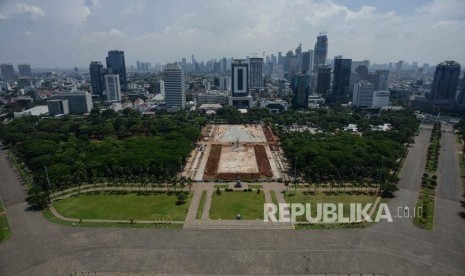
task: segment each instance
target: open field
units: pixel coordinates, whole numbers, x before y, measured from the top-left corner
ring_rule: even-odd
[[[177,205],[177,198],[176,194],[168,195],[165,193],[155,193],[147,195],[139,195],[135,193],[123,194],[123,195],[107,193],[102,193],[96,194],[90,193],[59,200],[53,204],[56,210],[65,217],[81,219],[103,219],[120,220],[124,219],[129,220],[156,220],[179,221],[183,221],[185,218],[186,211],[189,206],[191,197],[188,196],[185,204],[181,205]]]
[[[258,219],[263,219],[263,211],[265,200],[263,192],[257,194],[255,191],[251,192],[236,191],[234,192],[222,192],[221,195],[214,193],[212,197],[212,201],[209,215],[210,219],[215,219],[230,220],[235,219],[237,214],[240,214],[243,219],[253,220]]]
[[[343,212],[344,216],[348,216],[350,209],[350,203],[362,203],[362,207],[369,203],[374,203],[376,200],[376,196],[368,194],[353,194],[345,193],[331,194],[327,194],[323,192],[319,192],[315,194],[299,191],[295,192],[288,192],[285,197],[287,203],[292,203],[311,204],[311,213],[313,217],[315,216],[317,211],[316,206],[317,203],[332,203],[336,204],[340,203],[344,204],[343,207]],[[302,222],[306,221],[305,216],[300,216],[296,218],[298,222]]]

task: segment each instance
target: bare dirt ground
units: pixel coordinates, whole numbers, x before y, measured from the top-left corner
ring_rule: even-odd
[[[281,178],[284,171],[280,166],[284,161],[281,154],[276,154],[281,150],[278,144],[279,140],[277,136],[273,133],[269,126],[259,124],[237,125],[208,125],[202,131],[203,136],[192,153],[186,165],[183,174],[196,180],[235,180],[239,178],[243,180],[264,179],[276,179]]]

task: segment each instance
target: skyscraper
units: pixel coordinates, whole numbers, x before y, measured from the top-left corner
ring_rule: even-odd
[[[295,75],[299,73],[299,71],[298,56],[293,55],[295,56],[292,56],[288,57],[288,80],[291,81],[292,81]]]
[[[307,51],[302,53],[302,61],[301,72],[308,74],[310,74],[311,71],[313,67],[313,50],[309,50]]]
[[[98,61],[91,61],[89,68],[90,75],[90,79],[92,90],[92,94],[96,95],[101,96],[104,89],[103,67],[102,63]]]
[[[121,102],[121,92],[119,79],[119,75],[114,74],[104,75],[105,80],[106,96],[106,97],[108,101],[114,101]]]
[[[334,74],[332,92],[333,96],[345,97],[349,97],[350,78],[351,70],[351,65],[352,59],[345,59],[339,58],[334,60]]]
[[[232,77],[231,96],[229,102],[229,104],[237,108],[252,108],[252,98],[249,93],[248,88],[248,65],[245,59],[235,59],[231,65],[232,73]]]
[[[124,51],[112,50],[108,52],[108,57],[106,57],[106,62],[107,68],[111,68],[113,74],[118,74],[119,76],[121,88],[123,91],[127,91],[127,84],[126,71],[125,60]]]
[[[165,102],[168,107],[175,107],[181,109],[181,110],[185,108],[185,103],[186,97],[185,92],[184,77],[184,73],[182,69],[178,63],[170,63],[165,66],[163,77],[165,89]]]
[[[465,107],[465,72],[462,79],[462,85],[460,91],[459,96],[457,100],[457,104],[463,106],[461,107]]]
[[[302,48],[300,43],[299,45],[296,49],[295,51],[295,55],[297,58],[297,72],[301,72],[302,68],[301,70],[302,64]]]
[[[256,89],[259,88],[263,88],[264,86],[263,71],[263,58],[250,58],[249,61],[250,68],[249,75],[249,84],[250,88]]]
[[[396,72],[398,79],[403,69],[403,62],[405,61],[401,60],[398,63],[397,61],[396,68]]]
[[[316,90],[317,94],[323,95],[327,95],[328,94],[330,90],[331,72],[331,68],[328,66],[322,66],[318,68],[317,81]]]
[[[294,76],[292,81],[291,84],[291,88],[293,93],[292,98],[292,104],[294,108],[308,108],[308,99],[310,92],[310,76],[306,74],[299,73]]]
[[[314,58],[314,71],[318,71],[318,67],[319,67],[326,64],[326,60],[328,51],[328,40],[326,34],[327,33],[320,33],[317,37],[317,42],[315,43]]]
[[[16,79],[16,77],[13,66],[12,64],[0,64],[0,69],[2,77],[2,79],[8,82],[9,81],[15,81]]]
[[[19,74],[20,77],[27,77],[31,78],[32,77],[32,73],[30,64],[19,64],[17,65]]]
[[[439,100],[444,99],[453,102],[455,101],[457,88],[459,77],[461,65],[454,61],[444,61],[436,66],[433,82],[431,87],[431,91],[430,98],[433,100]]]

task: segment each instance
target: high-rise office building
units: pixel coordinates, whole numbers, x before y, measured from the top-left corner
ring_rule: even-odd
[[[316,72],[320,66],[322,66],[326,64],[327,55],[328,51],[328,39],[326,35],[326,33],[320,33],[317,37],[317,42],[315,43],[314,56],[314,71]]]
[[[68,100],[64,99],[54,99],[47,101],[47,104],[50,116],[60,115],[64,115],[69,114],[69,105]]]
[[[232,72],[232,77],[231,96],[229,102],[230,105],[239,108],[252,108],[252,98],[250,95],[248,88],[248,65],[245,59],[237,59],[232,62],[231,66]]]
[[[375,90],[374,89],[374,85],[367,81],[364,80],[360,81],[355,84],[353,96],[352,101],[354,106],[359,107],[371,107],[373,103],[373,98]]]
[[[114,101],[121,102],[121,92],[119,79],[119,75],[115,74],[109,74],[111,75],[106,75],[104,76],[105,80],[105,86],[106,90],[105,94],[108,101]]]
[[[457,100],[457,104],[463,107],[465,107],[465,71],[462,79],[462,83],[458,99]]]
[[[231,77],[229,76],[221,76],[220,79],[220,89],[225,90],[231,90]]]
[[[27,77],[31,78],[32,77],[32,73],[30,64],[19,64],[17,65],[19,74],[20,77]]]
[[[260,89],[264,87],[263,68],[263,58],[250,58],[249,61],[249,69],[250,67],[249,74],[249,87],[253,89]]]
[[[165,102],[168,107],[173,107],[178,108],[182,110],[185,108],[186,95],[184,81],[184,73],[181,67],[178,63],[170,63],[165,66],[163,75],[163,79],[165,88]]]
[[[389,70],[377,70],[376,72],[378,75],[378,83],[377,90],[382,91],[387,91],[388,87],[389,75]]]
[[[299,45],[296,49],[295,51],[295,55],[297,58],[297,72],[301,72],[302,64],[302,48],[300,43]]]
[[[106,58],[106,62],[107,68],[111,69],[113,74],[118,74],[120,79],[120,84],[121,88],[123,91],[127,91],[127,82],[126,71],[125,60],[124,51],[112,50],[108,52],[108,56]]]
[[[91,61],[89,68],[90,75],[90,79],[92,91],[92,94],[100,96],[102,96],[103,90],[105,90],[104,79],[104,70],[103,65],[101,62],[97,61]]]
[[[303,52],[302,55],[302,61],[301,72],[308,74],[312,71],[313,65],[313,50],[308,50],[310,51]]]
[[[430,98],[433,100],[448,100],[454,103],[456,96],[457,86],[458,84],[461,65],[454,61],[444,61],[436,66],[433,81],[431,88]]]
[[[310,76],[306,74],[299,73],[294,76],[292,81],[291,84],[291,88],[293,93],[292,96],[292,104],[294,108],[308,108],[308,99],[310,92]]]
[[[3,80],[6,81],[10,81],[8,82],[14,81],[16,80],[16,76],[14,70],[14,68],[12,64],[0,64],[0,69],[2,77]]]
[[[295,75],[299,73],[299,67],[298,56],[294,55],[287,58],[288,60],[288,69],[287,74],[289,82],[290,81],[292,81]]]
[[[361,80],[368,80],[368,69],[366,65],[360,65],[355,69],[355,73],[359,74],[358,75],[358,79]]]
[[[158,91],[164,98],[165,96],[165,85],[163,80],[160,80],[158,83]]]
[[[352,59],[345,59],[339,58],[334,60],[334,72],[332,92],[333,96],[344,97],[349,97],[350,78],[351,70],[351,65]]]
[[[399,60],[401,61],[397,62],[396,67],[396,73],[398,77],[399,77],[403,69],[403,65],[404,61],[403,60]]]
[[[323,95],[323,96],[328,94],[330,90],[331,74],[331,68],[328,66],[320,66],[318,69],[317,79],[316,90],[317,94]]]
[[[85,113],[89,113],[92,109],[93,108],[92,97],[90,93],[83,91],[80,91],[76,92],[72,92],[58,93],[54,95],[51,96],[51,100],[56,99],[68,100],[69,108],[69,113],[81,115]]]
[[[376,91],[373,93],[373,97],[372,106],[370,107],[377,108],[381,108],[389,106],[389,102],[390,92],[388,91]]]
[[[31,79],[32,78],[26,77],[21,77],[17,78],[17,87],[20,89],[24,89],[33,87],[33,85]]]

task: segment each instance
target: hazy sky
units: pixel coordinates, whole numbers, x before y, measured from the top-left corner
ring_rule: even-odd
[[[277,53],[295,49],[300,41],[304,51],[313,48],[318,31],[326,30],[329,40],[329,57],[340,55],[357,60],[367,58],[374,62],[380,63],[399,60],[424,62],[435,64],[445,60],[455,60],[465,66],[465,0],[330,0],[322,1],[300,0],[266,0],[262,1],[246,0],[180,0],[176,1],[112,0],[0,0],[0,63],[29,63],[34,67],[57,67],[88,66],[91,60],[104,61],[108,50],[117,49],[125,51],[127,65],[135,65],[136,60],[165,63],[179,60],[183,57],[190,59],[191,54],[195,54],[197,60],[226,57],[242,58],[255,52]]]

